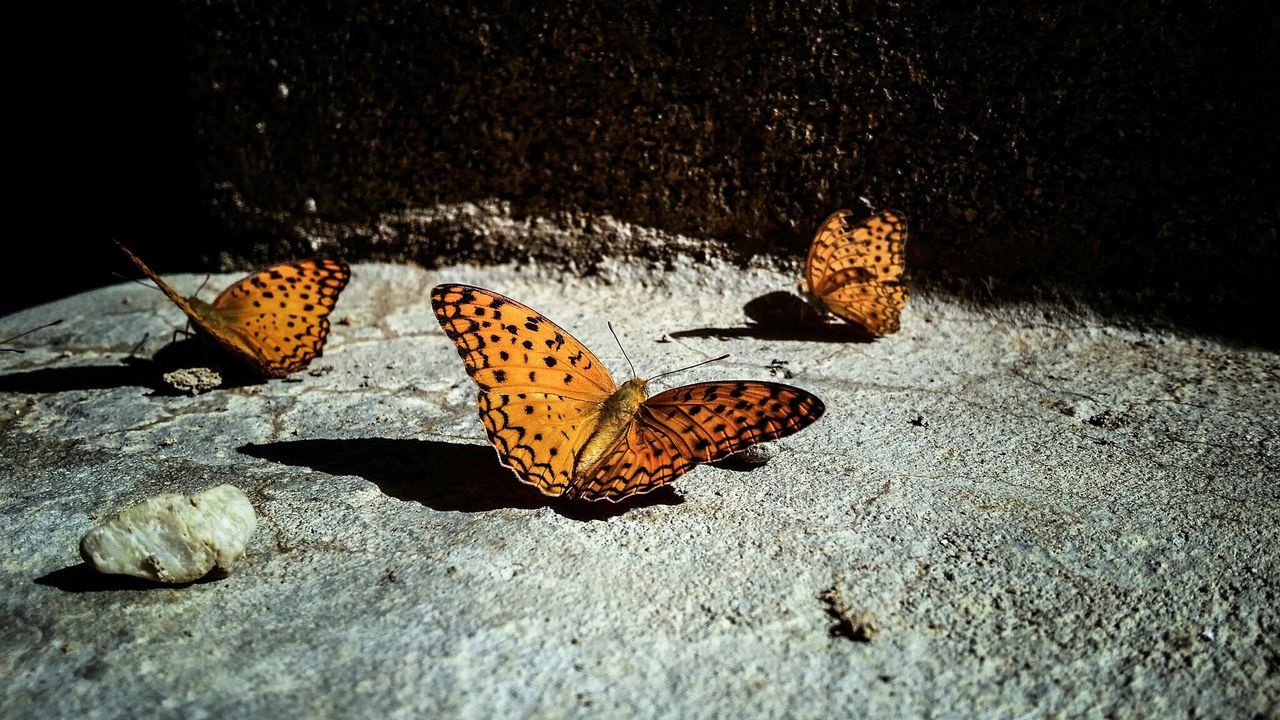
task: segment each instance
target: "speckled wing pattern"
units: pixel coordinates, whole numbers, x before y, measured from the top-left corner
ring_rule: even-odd
[[[328,316],[336,305],[337,298],[350,280],[350,270],[346,262],[330,259],[310,259],[275,265],[238,281],[219,294],[212,303],[213,310],[224,322],[223,327],[209,330],[218,341],[254,358],[257,369],[267,377],[282,377],[305,367],[315,358],[321,356],[331,328]]]
[[[903,277],[905,269],[906,222],[899,213],[885,211],[858,222],[852,221],[852,211],[841,209],[826,219],[813,239],[806,265],[806,278],[810,293],[824,308],[841,317],[859,323],[875,336],[891,334],[899,329],[899,315],[909,295]]]
[[[621,437],[585,473],[571,494],[587,499],[619,500],[630,495],[649,492],[672,481],[699,464],[722,459],[754,444],[794,434],[820,418],[826,409],[820,399],[805,390],[786,385],[759,381],[723,381],[693,384],[664,391],[644,401]]]
[[[433,288],[431,298],[435,314],[447,336],[454,342],[467,371],[479,389],[478,406],[480,419],[503,464],[513,470],[521,480],[549,495],[562,495],[573,483],[577,452],[596,428],[601,404],[618,388],[604,366],[576,339],[538,312],[514,300],[480,287],[447,283]]]
[[[117,241],[119,249],[174,302],[202,332],[266,377],[282,377],[303,368],[321,354],[330,331],[329,315],[350,278],[350,270],[345,262],[329,259],[314,259],[276,265],[242,279],[223,291],[209,304],[182,297],[139,258]]]

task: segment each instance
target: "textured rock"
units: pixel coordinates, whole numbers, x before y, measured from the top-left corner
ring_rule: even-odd
[[[183,316],[159,293],[125,283],[0,319],[0,337],[65,316],[23,355],[0,354],[0,716],[112,718],[136,715],[141,707],[172,717],[971,717],[1271,717],[1280,698],[1280,557],[1280,449],[1271,419],[1280,403],[1276,354],[1166,331],[1130,329],[1051,306],[969,307],[923,292],[912,296],[898,334],[868,344],[750,324],[743,309],[758,297],[794,287],[794,274],[674,257],[669,268],[615,259],[586,280],[557,265],[453,266],[438,270],[358,263],[323,358],[295,377],[188,396],[156,394],[152,367],[129,352],[149,332],[151,354]],[[604,322],[611,319],[639,373],[646,376],[730,352],[731,359],[658,381],[679,384],[730,377],[783,380],[819,394],[828,413],[757,468],[699,466],[672,487],[619,506],[575,505],[542,496],[499,466],[477,417],[474,385],[430,312],[428,289],[448,280],[503,290],[566,326],[617,373],[627,368]],[[88,528],[85,509],[122,507],[160,493],[188,493],[232,481],[253,498],[260,525],[232,582],[140,589],[127,578],[80,573],[74,544]],[[852,635],[878,629],[869,643],[830,633],[844,619]],[[194,292],[203,276],[174,276],[179,292]],[[843,606],[819,597],[838,588]]]
[[[242,555],[255,527],[255,517],[252,505],[242,491],[231,485],[221,485],[190,496],[168,494],[154,497],[115,514],[86,534],[79,545],[82,557],[98,571],[107,574],[123,574],[163,583],[179,584],[192,582],[212,573],[227,575]]]

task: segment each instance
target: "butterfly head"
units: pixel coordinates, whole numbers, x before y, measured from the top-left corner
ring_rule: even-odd
[[[602,410],[602,414],[609,417],[615,416],[629,419],[636,411],[648,396],[646,380],[639,378],[632,378],[618,388],[606,401]]]
[[[203,319],[215,325],[223,325],[221,318],[212,304],[200,299],[193,294],[186,299],[192,310],[196,312]]]

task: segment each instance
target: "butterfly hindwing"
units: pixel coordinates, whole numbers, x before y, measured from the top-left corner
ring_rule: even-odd
[[[722,459],[749,446],[793,434],[820,418],[826,409],[820,399],[804,390],[787,385],[757,381],[723,381],[693,384],[664,391],[645,401],[624,433],[584,474],[571,493],[580,498],[618,500],[629,495],[648,492],[674,480],[698,464]]]
[[[806,265],[806,279],[810,292],[826,309],[839,316],[860,323],[873,335],[882,336],[896,331],[899,327],[898,316],[908,297],[904,281],[905,263],[906,222],[899,213],[887,210],[860,221],[853,221],[851,211],[841,210],[828,217],[814,237]]]
[[[600,405],[618,388],[600,361],[574,338],[538,312],[514,300],[485,289],[467,285],[447,284],[432,289],[432,303],[438,322],[455,345],[467,371],[479,389],[478,403],[480,418],[504,465],[513,469],[522,481],[536,486],[547,495],[561,495],[572,483],[576,454],[596,426]]]
[[[836,314],[859,323],[875,336],[882,336],[894,333],[899,329],[901,308],[905,305],[907,294],[906,286],[899,284],[874,284],[850,284],[838,287],[822,298],[825,306]]]

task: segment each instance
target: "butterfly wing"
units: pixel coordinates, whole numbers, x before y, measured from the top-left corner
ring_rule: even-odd
[[[813,240],[806,265],[806,278],[810,292],[826,309],[839,316],[861,324],[873,335],[881,336],[898,331],[900,313],[909,295],[903,279],[905,271],[906,222],[899,213],[885,211],[859,222],[853,222],[851,210],[839,210],[826,219]]]
[[[826,409],[820,399],[805,390],[783,384],[755,381],[725,381],[694,384],[667,390],[646,400],[620,438],[588,469],[570,491],[576,497],[617,501],[634,494],[649,492],[676,479],[698,464],[722,459],[754,444],[793,434],[819,419]]]
[[[560,495],[571,486],[577,452],[596,427],[601,405],[618,387],[596,357],[569,334],[535,310],[497,293],[469,285],[443,284],[432,289],[432,306],[444,332],[455,344],[468,373],[479,389],[478,402],[480,419],[503,464],[515,471],[521,481],[534,485],[547,495]]]
[[[227,288],[214,299],[210,333],[221,343],[248,357],[259,372],[268,377],[282,377],[305,367],[316,357],[320,356],[330,331],[329,315],[350,278],[350,268],[345,262],[329,259],[311,259],[276,265],[246,277]]]
[[[117,248],[133,262],[137,268],[155,283],[157,287],[187,315],[190,320],[203,329],[212,332],[207,326],[202,316],[192,304],[169,285],[143,261],[126,247],[118,241],[115,241]]]

